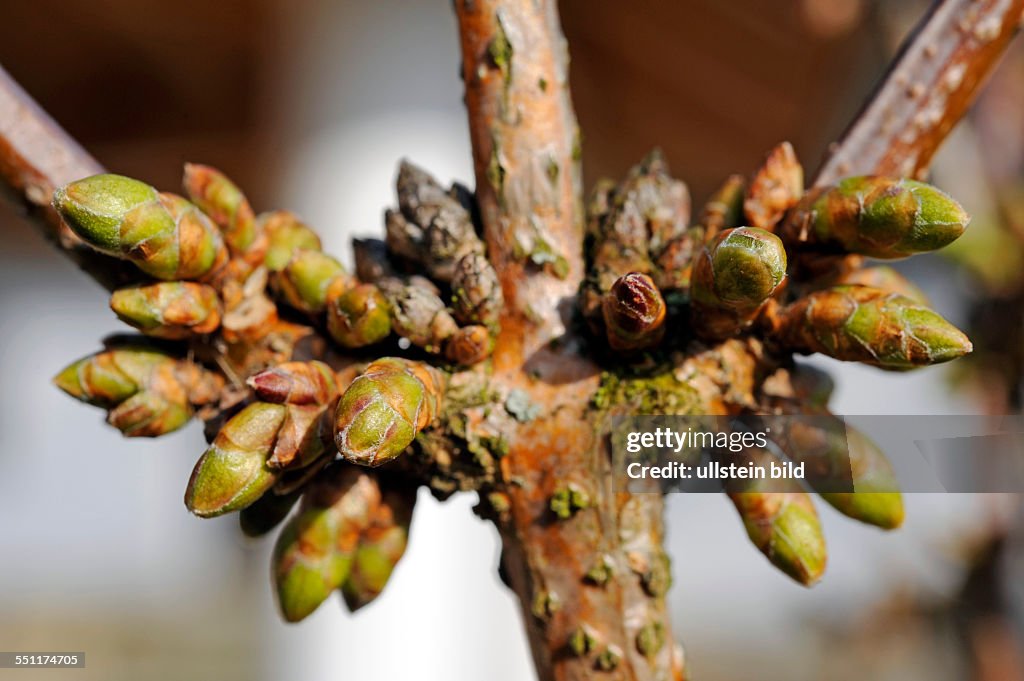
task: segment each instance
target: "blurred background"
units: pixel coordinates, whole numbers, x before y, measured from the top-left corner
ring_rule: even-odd
[[[382,598],[355,617],[328,603],[301,625],[284,625],[274,611],[267,570],[270,541],[244,542],[232,518],[204,522],[188,515],[180,497],[204,442],[198,425],[154,442],[129,441],[50,385],[49,378],[70,361],[97,349],[101,336],[120,330],[101,290],[53,251],[7,203],[0,208],[0,574],[0,650],[86,650],[86,670],[33,672],[34,678],[121,679],[320,679],[519,680],[534,678],[517,605],[497,578],[497,532],[469,512],[476,499],[462,494],[441,505],[422,495],[408,551]],[[379,234],[398,159],[405,156],[441,177],[472,182],[454,20],[448,0],[304,0],[65,0],[61,2],[6,0],[0,13],[0,63],[107,168],[174,190],[185,160],[214,164],[240,183],[258,209],[294,209],[322,232],[326,250],[348,257],[348,237]],[[667,512],[676,583],[670,595],[675,626],[695,676],[705,680],[758,679],[1023,679],[1024,561],[1018,500],[1004,495],[910,495],[905,529],[888,535],[821,510],[832,557],[822,584],[806,591],[775,572],[748,542],[726,499],[708,495],[671,496]],[[676,175],[688,182],[697,204],[730,172],[750,173],[770,146],[788,138],[810,171],[862,102],[925,3],[854,0],[622,2],[563,2],[588,186],[601,175],[619,177],[654,145],[663,147]],[[962,414],[1019,412],[1024,343],[1024,46],[1019,40],[970,120],[957,131],[936,163],[934,180],[954,193],[976,218],[960,248],[945,256],[922,256],[906,267],[943,315],[969,329],[979,350],[971,361],[900,376],[814,359],[836,376],[838,413]]]

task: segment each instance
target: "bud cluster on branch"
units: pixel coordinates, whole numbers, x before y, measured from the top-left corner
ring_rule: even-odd
[[[257,537],[284,521],[297,503],[300,509],[279,538],[274,570],[282,612],[288,620],[300,620],[336,589],[353,611],[376,598],[403,553],[416,491],[400,474],[381,478],[351,465],[377,466],[397,457],[440,418],[448,370],[484,362],[491,352],[503,305],[501,288],[478,232],[473,194],[458,184],[447,191],[422,170],[403,162],[397,184],[400,211],[387,213],[388,241],[356,240],[356,276],[323,250],[318,234],[291,212],[275,211],[257,215],[240,189],[219,171],[204,165],[186,164],[183,184],[186,197],[161,192],[138,180],[106,173],[70,183],[54,192],[54,205],[73,232],[94,248],[132,263],[139,269],[139,283],[114,291],[109,304],[119,319],[151,339],[114,339],[108,349],[67,366],[54,380],[62,390],[81,400],[108,410],[108,421],[128,436],[158,436],[182,427],[198,410],[213,428],[211,445],[197,462],[185,493],[186,507],[202,518],[239,511],[242,530]],[[414,348],[418,358],[384,357],[368,362],[367,353],[393,354]],[[313,356],[334,357],[331,363],[298,360],[313,343]]]
[[[215,168],[186,165],[184,198],[114,174],[89,177],[58,189],[53,203],[70,228],[89,245],[137,265],[139,281],[112,294],[110,304],[118,318],[154,340],[121,341],[62,370],[56,384],[79,399],[108,410],[108,421],[129,436],[158,436],[179,428],[197,411],[208,423],[211,441],[188,482],[184,503],[196,516],[213,517],[238,511],[243,532],[259,537],[285,522],[274,553],[274,578],[281,611],[290,622],[304,618],[336,590],[353,610],[375,599],[404,551],[421,467],[463,455],[493,462],[488,446],[502,439],[493,417],[533,419],[534,406],[487,388],[488,361],[502,321],[503,293],[483,240],[473,193],[457,183],[447,190],[425,172],[403,161],[397,179],[398,208],[385,212],[385,239],[356,239],[354,274],[324,251],[317,233],[289,211],[256,214],[239,188]],[[775,148],[750,180],[731,175],[690,225],[690,195],[657,152],[647,157],[619,184],[600,182],[590,201],[585,249],[588,270],[579,292],[579,313],[600,344],[607,344],[615,371],[653,376],[666,364],[720,383],[723,408],[774,415],[826,412],[829,389],[815,373],[792,364],[791,354],[815,352],[890,369],[907,369],[952,359],[971,350],[966,336],[927,307],[922,294],[890,267],[862,267],[862,256],[891,259],[942,247],[964,231],[968,218],[957,203],[932,186],[906,180],[862,176],[804,194],[802,169],[788,143]],[[803,490],[765,491],[753,486],[730,492],[752,542],[782,570],[805,584],[819,579],[827,557],[817,514]],[[888,529],[901,523],[903,510],[887,460],[859,433],[850,447],[855,494],[816,490],[845,515]],[[809,450],[837,466],[844,444],[810,428],[796,432],[783,421],[772,430],[779,452]],[[437,449],[438,442],[453,436],[464,445]],[[582,506],[555,515],[568,523]],[[751,451],[753,458],[775,458],[779,453]],[[425,457],[402,458],[409,450],[428,452]]]
[[[807,368],[793,365],[792,354],[816,353],[891,370],[906,370],[952,360],[973,349],[966,335],[928,307],[923,293],[889,266],[864,266],[864,257],[891,260],[940,249],[958,238],[970,220],[959,203],[931,185],[901,178],[853,177],[804,193],[803,170],[788,142],[776,146],[749,180],[734,174],[710,197],[694,225],[689,225],[689,195],[683,183],[673,179],[657,151],[633,168],[620,184],[601,180],[587,205],[587,276],[579,291],[579,307],[598,344],[608,344],[612,375],[659,377],[667,364],[684,377],[699,373],[719,384],[726,397],[717,407],[728,412],[785,415],[812,413],[830,419],[826,406],[830,390]],[[903,507],[890,464],[870,439],[848,427],[836,433],[776,419],[770,440],[785,457],[813,451],[815,461],[844,468],[856,493],[817,489],[824,499],[845,515],[889,530],[903,522]],[[827,562],[824,540],[815,508],[799,486],[784,492],[759,490],[754,486],[730,493],[753,543],[781,570],[806,585],[819,579]],[[750,450],[746,459],[775,459],[775,452]],[[654,391],[632,378],[635,391]]]

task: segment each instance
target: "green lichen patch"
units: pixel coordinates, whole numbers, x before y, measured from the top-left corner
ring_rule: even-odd
[[[679,380],[671,370],[665,370],[650,376],[632,376],[609,371],[602,374],[600,385],[592,398],[592,403],[597,409],[608,410],[618,407],[629,407],[633,414],[674,415],[684,415],[693,413],[699,405],[699,397],[695,389],[687,383]]]

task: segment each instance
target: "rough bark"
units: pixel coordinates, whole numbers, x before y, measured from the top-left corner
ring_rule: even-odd
[[[608,450],[595,436],[598,431],[590,401],[598,387],[599,369],[581,355],[568,319],[583,272],[582,251],[583,214],[581,204],[578,130],[568,91],[568,56],[554,0],[460,0],[456,4],[462,44],[463,68],[478,192],[490,257],[499,272],[507,305],[495,353],[495,382],[508,390],[523,390],[542,411],[542,416],[518,425],[508,434],[511,450],[502,462],[510,511],[500,523],[505,571],[520,599],[540,679],[620,678],[625,679],[665,679],[672,674],[672,645],[666,644],[644,657],[635,644],[645,626],[672,642],[664,594],[651,595],[629,563],[662,561],[662,501],[658,495],[615,494],[610,488]],[[590,498],[590,506],[560,520],[550,509],[551,497],[572,484]],[[601,585],[584,577],[593,567],[607,563],[612,576]],[[605,667],[615,655],[622,657],[610,676],[598,669],[602,654]],[[576,653],[568,643],[575,632],[578,639],[593,636],[593,646],[577,640]]]
[[[923,178],[933,156],[945,138],[970,106],[978,90],[992,71],[1024,19],[1024,0],[944,0],[935,3],[904,43],[883,80],[841,138],[832,148],[813,182],[814,186],[827,185],[848,175],[873,174]]]

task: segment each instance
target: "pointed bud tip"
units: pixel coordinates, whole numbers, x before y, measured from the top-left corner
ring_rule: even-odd
[[[84,360],[79,360],[67,366],[51,379],[54,385],[69,395],[76,398],[82,396],[82,388],[79,376],[79,370]]]
[[[917,228],[914,233],[919,236],[915,244],[918,250],[927,251],[936,250],[950,244],[962,235],[970,221],[970,217],[961,205],[949,195],[935,187],[927,184],[913,181],[908,181],[918,199],[920,208],[917,218]]]

